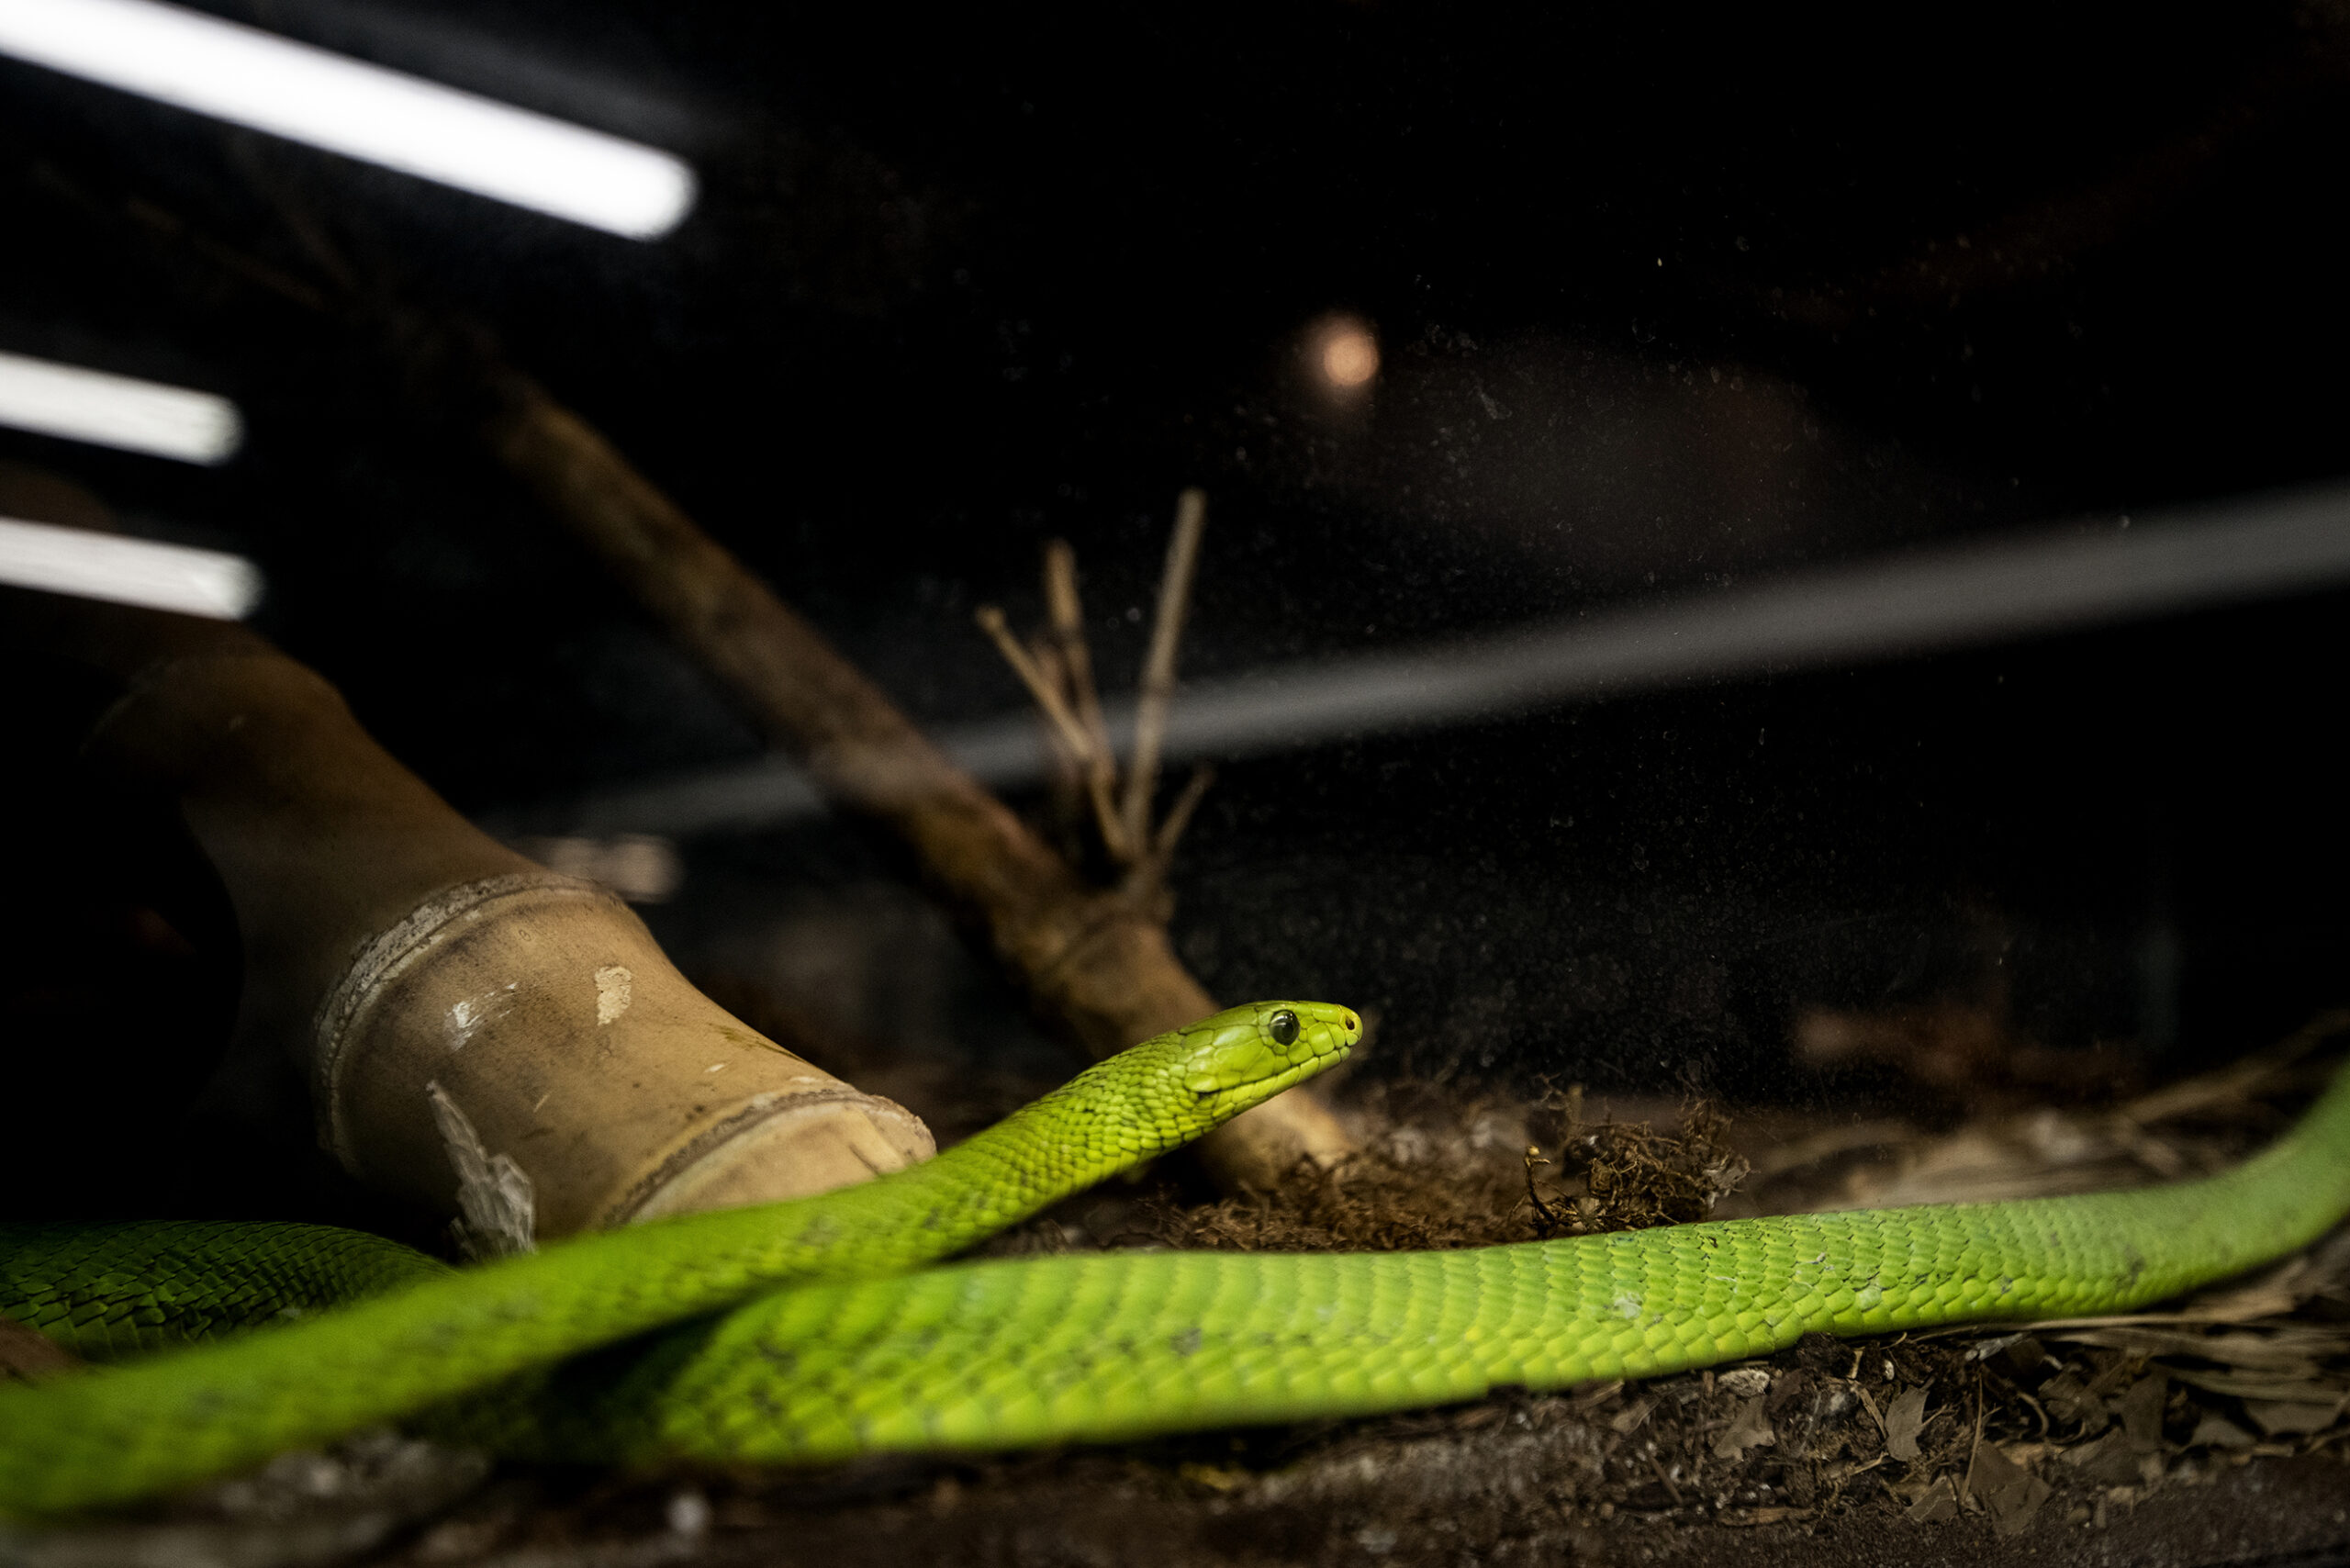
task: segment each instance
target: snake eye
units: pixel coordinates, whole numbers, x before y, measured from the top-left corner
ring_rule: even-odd
[[[1286,1047],[1297,1039],[1300,1030],[1300,1021],[1294,1013],[1285,1008],[1273,1013],[1266,1022],[1267,1031],[1278,1045]]]

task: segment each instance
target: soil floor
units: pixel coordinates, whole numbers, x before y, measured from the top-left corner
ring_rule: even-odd
[[[2264,1273],[2156,1312],[2066,1324],[1846,1341],[1814,1337],[1773,1358],[1676,1377],[1494,1398],[1427,1413],[983,1461],[866,1463],[813,1475],[634,1475],[508,1467],[378,1433],[137,1517],[0,1539],[0,1563],[252,1568],[345,1562],[575,1568],[666,1563],[974,1564],[1566,1562],[1738,1565],[2350,1564],[2350,1229]],[[1369,1152],[1353,1167],[1270,1201],[1203,1203],[1180,1170],[1076,1199],[996,1241],[997,1253],[1150,1247],[1397,1249],[1472,1245],[1715,1215],[2109,1187],[2221,1167],[2271,1135],[2330,1068],[2300,1044],[2100,1110],[2066,1110],[2025,1094],[1932,1129],[1866,1115],[1747,1112],[1732,1123],[1705,1106],[1589,1103],[1571,1090],[1526,1106],[1475,1103],[1407,1085],[1359,1090],[1348,1105]]]

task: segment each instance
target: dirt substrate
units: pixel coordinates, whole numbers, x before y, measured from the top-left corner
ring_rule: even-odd
[[[1662,1462],[1695,1427],[1718,1430],[1736,1420],[1737,1396],[1692,1387],[1651,1389],[1669,1405],[1688,1391],[1655,1439],[1615,1434],[1605,1412],[1558,1400],[1505,1400],[1420,1420],[1325,1436],[1274,1459],[1279,1439],[1237,1454],[1218,1443],[1181,1450],[1058,1456],[982,1466],[872,1469],[789,1486],[706,1478],[604,1488],[565,1497],[559,1478],[513,1479],[488,1491],[384,1560],[402,1563],[615,1565],[661,1562],[860,1564],[1684,1563],[1826,1568],[1837,1564],[2226,1564],[2350,1562],[2350,1471],[2336,1457],[2170,1459],[2156,1481],[2119,1487],[2035,1462],[2055,1483],[2031,1513],[1997,1514],[1978,1497],[1926,1518],[1891,1488],[1841,1480],[1813,1508],[1754,1500],[1788,1495],[1762,1479],[1810,1464],[1723,1462],[1681,1476],[1682,1505],[1664,1495]],[[1655,1506],[1592,1502],[1613,1493]]]
[[[51,1568],[115,1563],[608,1565],[673,1562],[944,1563],[1599,1562],[1750,1565],[2350,1563],[2350,1230],[2272,1270],[2151,1315],[1862,1341],[1813,1338],[1771,1359],[1685,1376],[1536,1395],[1520,1391],[1439,1412],[972,1462],[887,1462],[812,1475],[610,1475],[490,1466],[381,1434],[127,1520],[0,1540],[0,1560]],[[1588,1104],[1572,1091],[1510,1106],[1396,1086],[1359,1090],[1349,1108],[1371,1152],[1351,1169],[1270,1202],[1188,1203],[1179,1172],[1086,1195],[998,1240],[998,1253],[1159,1247],[1395,1249],[1464,1246],[1735,1214],[2083,1190],[2219,1169],[2268,1137],[2331,1069],[2310,1053],[2314,1035],[2275,1053],[2102,1110],[1990,1109],[1938,1132],[1895,1120],[1749,1112],[1732,1126],[1705,1108]]]

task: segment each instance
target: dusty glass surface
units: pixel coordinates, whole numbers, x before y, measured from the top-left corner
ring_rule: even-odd
[[[825,809],[722,690],[476,440],[485,351],[572,409],[1027,818],[1102,857],[1054,805],[1042,723],[974,611],[1042,627],[1047,544],[1073,547],[1091,658],[1123,745],[1181,491],[1206,498],[1159,804],[1216,766],[1168,870],[1174,951],[1214,996],[1329,996],[1374,1020],[1356,1081],[1523,1100],[1554,1089],[1947,1122],[1983,1087],[2083,1102],[2232,1058],[2344,1002],[2350,850],[2335,760],[2350,544],[2338,185],[2350,135],[2350,21],[2327,5],[2215,6],[2163,27],[2109,6],[1830,18],[1349,6],[912,14],[737,6],[207,0],[205,10],[675,153],[699,193],[673,231],[631,240],[0,60],[0,351],[218,393],[239,408],[243,446],[210,467],[0,429],[0,456],[87,486],[138,534],[242,554],[268,583],[252,624],[340,686],[372,733],[466,815],[557,864],[621,883],[687,972],[838,1070],[962,1128],[1081,1059],[930,902],[902,846]],[[162,876],[233,968],[216,894],[171,831],[24,783],[29,884]],[[135,1003],[217,1052],[232,1012],[216,968]],[[309,1157],[298,1115],[220,1178],[228,1209]],[[63,734],[85,693],[28,701],[25,734]],[[56,922],[20,913],[11,941],[71,948]],[[316,1213],[376,1213],[322,1187]]]
[[[506,6],[487,10],[297,3],[247,20],[677,152],[696,170],[699,202],[666,238],[626,241],[7,62],[6,347],[232,396],[249,435],[226,467],[201,469],[10,432],[9,455],[72,471],[151,534],[244,552],[270,583],[256,624],[345,688],[368,725],[463,809],[510,832],[649,833],[676,842],[687,872],[665,931],[739,930],[733,902],[893,911],[904,868],[798,797],[630,801],[632,788],[724,771],[763,749],[709,682],[462,439],[464,395],[420,368],[402,334],[468,321],[574,408],[929,726],[1025,722],[1025,694],[970,620],[981,602],[1035,624],[1044,543],[1073,543],[1103,689],[1134,679],[1177,490],[1201,486],[1210,512],[1181,671],[1203,695],[1336,662],[1422,655],[1649,612],[1703,628],[1754,590],[1851,563],[1922,561],[1962,544],[2021,550],[2023,583],[1972,587],[1941,632],[1864,631],[1807,651],[1801,633],[1868,613],[1865,586],[1796,605],[1796,637],[1733,621],[1694,662],[1643,653],[1523,692],[1357,706],[1325,689],[1189,748],[1225,766],[1174,865],[1179,949],[1214,992],[1330,991],[1379,1012],[1381,1070],[1805,1093],[1785,1046],[1803,1008],[1897,1005],[1996,986],[2017,1029],[2047,1045],[2199,1054],[2263,1039],[2329,996],[2344,953],[2331,888],[2344,846],[2325,787],[2333,568],[2288,561],[2250,588],[2198,588],[2195,568],[2138,604],[2099,608],[2095,557],[2071,606],[2015,624],[2040,543],[2108,539],[2209,504],[2218,523],[2340,468],[2340,304],[2324,190],[2344,123],[2331,14],[2255,6],[2148,32],[2093,12],[1842,33],[1767,20],[1477,17],[1385,7],[1066,20]],[[997,734],[1008,797],[1034,809],[1038,767]],[[999,1026],[959,1013],[931,1042]]]

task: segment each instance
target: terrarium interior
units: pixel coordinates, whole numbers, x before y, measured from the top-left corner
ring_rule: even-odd
[[[205,10],[674,152],[692,167],[695,205],[660,239],[603,234],[0,58],[0,351],[218,393],[241,412],[241,449],[205,466],[0,430],[0,514],[79,485],[129,533],[235,553],[267,582],[251,625],[334,683],[386,749],[500,840],[622,888],[686,974],[760,1029],[957,1136],[1068,1075],[1084,1058],[940,904],[904,845],[825,803],[734,700],[476,437],[484,363],[529,377],[617,450],[1091,877],[1117,871],[1028,691],[977,615],[993,605],[1020,640],[1046,627],[1052,543],[1072,550],[1086,649],[1125,747],[1182,492],[1205,498],[1156,812],[1214,766],[1165,868],[1173,951],[1214,998],[1327,997],[1372,1025],[1339,1101],[1717,1103],[1824,1126],[2105,1102],[2236,1058],[2346,1001],[2350,841],[2334,761],[2350,544],[2117,589],[2138,538],[2244,529],[2338,495],[2346,451],[2338,175],[2350,144],[2350,16],[2330,4],[2213,7],[2164,28],[2109,6],[1872,18],[1493,12],[1357,3],[1073,15],[592,4],[201,0]],[[361,1193],[317,1155],[298,1087],[205,1089],[237,1012],[237,924],[169,810],[84,789],[63,741],[105,696],[19,658],[12,801],[10,1136],[40,1155],[1,1211],[304,1216],[429,1236],[436,1223]],[[97,1070],[144,1137],[92,1168],[87,1128],[42,1106],[86,1102]],[[125,933],[129,907],[162,911],[170,943]],[[86,1049],[30,1049],[70,1016]]]

